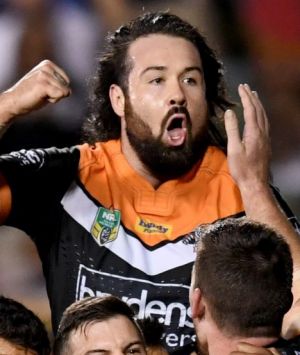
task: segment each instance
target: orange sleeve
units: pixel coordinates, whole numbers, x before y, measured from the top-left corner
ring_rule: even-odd
[[[11,210],[11,205],[12,201],[11,190],[5,178],[1,173],[0,175],[0,223],[2,224],[7,218]]]

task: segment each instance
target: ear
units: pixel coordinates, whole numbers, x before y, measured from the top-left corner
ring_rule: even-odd
[[[110,86],[109,95],[112,107],[115,113],[120,117],[124,117],[125,107],[125,96],[121,87],[115,84],[113,84]]]
[[[190,300],[191,305],[192,319],[198,318],[202,318],[205,312],[205,306],[203,302],[203,299],[201,291],[199,288],[195,288],[192,292],[191,297],[191,302]]]

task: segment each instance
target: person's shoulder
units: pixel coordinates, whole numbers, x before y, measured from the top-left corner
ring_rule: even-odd
[[[81,144],[82,145],[77,145],[77,149],[79,149],[80,153],[80,158],[79,169],[81,169],[89,165],[96,163],[100,159],[102,154],[103,154],[102,144],[100,142],[92,145],[87,143]]]
[[[80,150],[80,166],[81,168],[94,163],[100,164],[103,163],[103,159],[104,155],[108,157],[112,157],[116,155],[120,154],[121,150],[120,140],[110,140],[105,142],[98,142],[91,144],[85,143],[76,147]]]
[[[76,146],[80,151],[81,154],[86,154],[90,156],[94,156],[98,154],[102,151],[102,143],[100,142],[98,142],[94,144],[84,143]]]

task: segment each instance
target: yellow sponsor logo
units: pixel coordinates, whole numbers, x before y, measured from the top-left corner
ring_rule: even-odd
[[[146,219],[137,218],[135,226],[135,230],[140,233],[153,235],[154,234],[163,234],[169,237],[172,231],[172,226],[163,224],[158,224]]]

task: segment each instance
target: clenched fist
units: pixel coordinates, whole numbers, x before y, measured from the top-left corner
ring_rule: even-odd
[[[71,91],[69,86],[70,82],[68,77],[62,69],[49,60],[44,60],[35,67],[29,72],[12,87],[0,95],[0,124],[5,125],[9,123],[17,116],[29,113],[44,106],[49,103],[55,103],[71,94]]]

